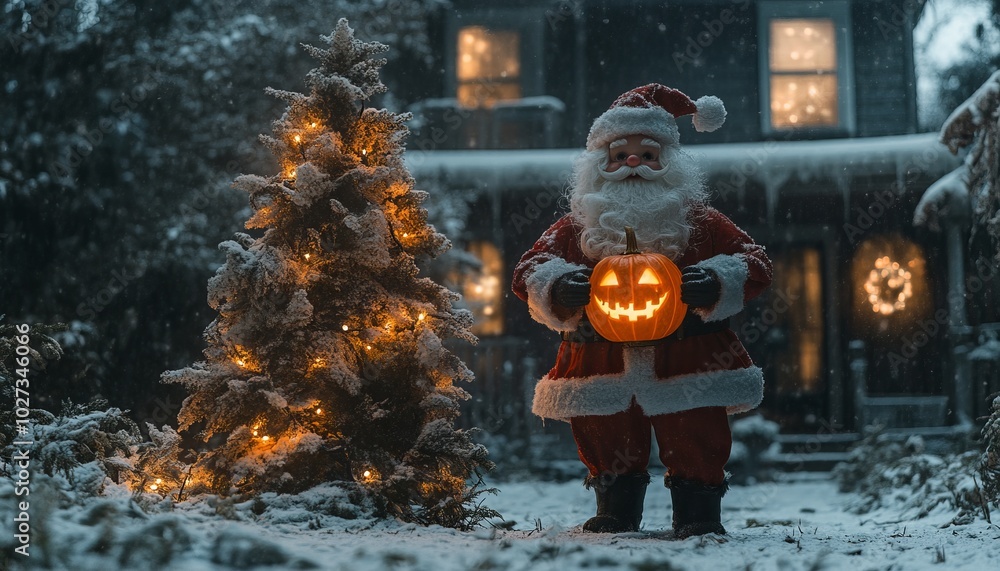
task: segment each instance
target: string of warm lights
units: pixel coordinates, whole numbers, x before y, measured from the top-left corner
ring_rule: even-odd
[[[258,439],[261,444],[267,445],[276,444],[277,440],[268,434],[263,434],[262,422],[251,426],[251,437]],[[237,353],[242,356],[233,360],[241,367],[246,368],[250,353],[244,346],[237,347]],[[361,479],[362,483],[369,484],[376,483],[379,479],[376,471],[372,468],[364,470]],[[318,356],[312,359],[309,365],[310,370],[325,367],[327,363],[325,358]],[[417,325],[426,321],[428,314],[424,311],[419,311],[416,316],[411,329],[415,330]],[[323,416],[324,410],[317,401],[309,407],[315,416]],[[341,325],[341,330],[345,333],[359,334],[361,329],[353,329],[346,323]],[[397,324],[390,319],[384,325],[385,332],[390,333]],[[150,486],[150,491],[156,491],[162,484],[162,480],[158,479],[157,483]],[[369,352],[373,350],[372,343],[365,343],[364,348]],[[309,253],[304,256],[308,259]]]
[[[868,300],[874,312],[887,316],[906,308],[906,302],[913,294],[912,289],[911,272],[902,267],[899,263],[891,260],[889,256],[882,256],[874,261],[874,267],[870,272],[864,286],[865,290],[868,294]]]

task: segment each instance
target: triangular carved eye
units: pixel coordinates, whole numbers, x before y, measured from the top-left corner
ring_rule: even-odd
[[[599,285],[602,286],[618,286],[619,282],[616,274],[612,270],[604,275]]]
[[[640,278],[637,284],[654,285],[659,285],[660,281],[650,268],[646,268]]]

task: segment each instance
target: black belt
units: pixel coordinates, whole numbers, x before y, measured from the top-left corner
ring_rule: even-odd
[[[730,320],[727,318],[719,321],[705,322],[696,315],[689,314],[676,331],[664,338],[646,341],[626,342],[622,344],[629,346],[646,346],[655,345],[666,340],[675,340],[722,331],[730,328]],[[562,341],[577,343],[604,342],[611,342],[596,332],[588,321],[582,321],[576,330],[567,332],[561,332]]]

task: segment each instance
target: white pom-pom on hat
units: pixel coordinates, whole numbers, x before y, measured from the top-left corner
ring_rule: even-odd
[[[714,96],[703,96],[695,102],[678,90],[654,83],[633,89],[619,96],[608,110],[595,120],[587,139],[587,150],[595,150],[625,136],[638,134],[647,135],[666,145],[679,145],[679,136],[675,119],[684,115],[691,115],[696,130],[700,132],[711,132],[722,126],[727,115],[721,99]]]
[[[724,124],[727,113],[723,103],[717,96],[707,95],[698,99],[695,103],[697,109],[692,118],[695,129],[700,132],[711,132],[716,130]]]

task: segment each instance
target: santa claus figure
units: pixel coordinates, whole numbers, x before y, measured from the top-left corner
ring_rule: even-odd
[[[532,318],[561,334],[562,341],[554,367],[537,384],[532,408],[536,415],[570,422],[580,458],[590,471],[586,484],[597,492],[597,514],[582,526],[593,533],[637,531],[641,522],[652,433],[657,442],[673,504],[673,528],[676,537],[725,532],[720,516],[720,503],[728,484],[724,467],[732,449],[728,415],[756,408],[762,399],[764,378],[729,325],[729,319],[771,283],[771,264],[763,249],[724,215],[706,204],[707,190],[701,173],[680,147],[676,118],[691,114],[697,131],[713,131],[722,125],[726,112],[719,98],[707,95],[695,102],[679,91],[655,83],[625,93],[592,124],[584,154],[576,161],[569,191],[570,212],[553,224],[524,256],[514,270],[513,291],[526,302]],[[625,227],[634,228],[640,251],[661,253],[675,262],[682,272],[681,298],[690,308],[679,330],[662,339],[636,343],[608,342],[590,327],[584,309],[591,299],[590,271],[606,256],[622,254],[626,244]]]

